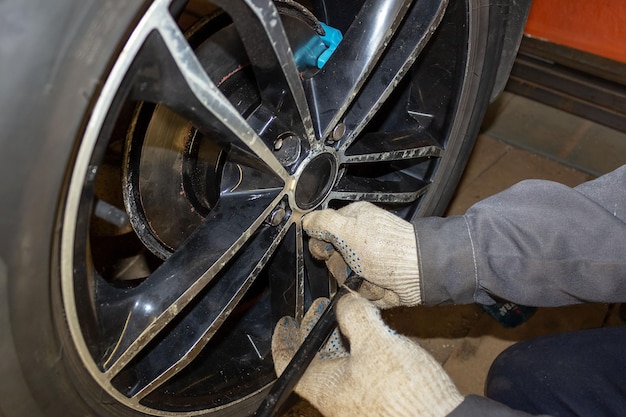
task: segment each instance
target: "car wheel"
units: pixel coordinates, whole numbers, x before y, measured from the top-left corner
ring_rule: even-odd
[[[314,297],[333,295],[334,285],[323,265],[311,259],[300,219],[314,209],[339,207],[357,200],[371,201],[407,219],[443,213],[468,158],[493,87],[503,36],[503,10],[482,0],[353,0],[340,2],[316,0],[112,1],[3,1],[1,95],[2,107],[0,232],[4,238],[0,245],[1,336],[3,358],[0,408],[4,416],[134,416],[247,415],[257,406],[275,378],[270,349],[272,327],[283,314],[300,318]]]

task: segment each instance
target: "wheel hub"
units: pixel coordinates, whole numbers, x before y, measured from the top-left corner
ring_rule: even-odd
[[[295,202],[298,208],[305,210],[310,210],[318,206],[328,196],[337,177],[337,164],[336,157],[331,152],[323,152],[312,157],[307,163],[303,164],[294,192]]]

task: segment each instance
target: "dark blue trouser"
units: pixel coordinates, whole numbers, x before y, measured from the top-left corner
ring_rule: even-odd
[[[486,396],[513,408],[533,414],[548,414],[555,417],[626,417],[626,326],[619,326],[560,334],[522,342],[512,346],[500,354],[491,367],[487,380]]]

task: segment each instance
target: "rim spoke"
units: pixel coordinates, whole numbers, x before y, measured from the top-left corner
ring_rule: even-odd
[[[302,229],[299,221],[295,221],[274,257],[271,263],[269,271],[271,278],[270,286],[272,299],[271,303],[272,307],[272,316],[274,323],[284,315],[294,316],[300,322],[304,312],[304,267],[302,237]]]
[[[367,78],[371,73],[386,48],[387,44],[407,11],[411,2],[407,0],[368,0],[363,5],[353,25],[349,28],[334,54],[322,71],[313,78],[310,83],[309,96],[312,107],[314,120],[320,137],[326,138],[334,127],[340,120],[363,86]]]
[[[146,56],[137,62],[146,65],[146,71],[141,72],[133,90],[133,96],[138,99],[165,104],[190,120],[199,130],[227,143],[242,143],[277,174],[283,181],[287,181],[289,174],[268,147],[235,107],[221,92],[207,74],[198,58],[169,12],[163,5],[155,3],[149,11],[153,32],[147,38],[143,52]],[[156,72],[154,66],[155,56],[158,62]]]
[[[342,157],[342,162],[348,164],[375,162],[394,161],[426,157],[438,157],[442,155],[443,149],[433,137],[425,132],[418,133],[412,132],[400,133],[395,132],[391,133],[374,133],[365,135],[350,147]]]
[[[342,178],[328,197],[329,200],[360,201],[366,201],[382,203],[407,203],[415,201],[427,191],[429,184],[423,181],[408,175],[401,172],[396,172],[393,180],[380,179],[347,175]]]
[[[248,243],[240,255],[222,271],[208,293],[185,315],[149,353],[134,364],[133,373],[139,377],[128,395],[140,400],[170,379],[192,362],[229,317],[266,264],[287,233],[289,221],[285,221],[281,227],[264,227]],[[255,345],[256,355],[262,354]],[[159,358],[158,362],[152,359]]]
[[[116,326],[117,335],[113,351],[108,354],[102,365],[107,375],[112,378],[155,338],[160,331],[177,317],[182,310],[205,288],[261,226],[281,198],[281,189],[240,193],[234,193],[223,196],[215,207],[190,238],[162,265],[139,286],[122,294],[118,303],[120,308],[114,308],[113,303],[107,303],[104,314],[109,313],[110,317],[103,317],[103,325]],[[119,316],[126,318],[124,324],[118,321]]]
[[[310,292],[310,301],[320,297],[329,297],[330,295],[335,293],[337,284],[335,279],[331,276],[329,271],[325,265],[324,261],[315,260],[306,246],[308,245],[309,239],[303,240],[304,252],[304,262],[306,274],[306,283]]]
[[[348,131],[346,138],[341,145],[341,149],[346,149],[376,113],[417,58],[441,22],[449,0],[422,0],[413,4],[404,21],[389,45],[385,54],[345,116],[344,123]]]
[[[296,286],[295,309],[295,318],[300,323],[305,313],[305,292],[304,283],[306,275],[304,253],[304,234],[301,221],[296,222],[296,263],[295,274]]]
[[[215,0],[216,4],[223,8],[232,18],[241,37],[253,69],[262,100],[262,105],[267,111],[280,117],[283,125],[287,126],[313,145],[315,139],[311,118],[306,98],[293,55],[281,18],[272,0]]]

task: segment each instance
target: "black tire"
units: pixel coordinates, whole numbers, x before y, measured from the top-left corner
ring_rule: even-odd
[[[234,398],[202,399],[188,406],[158,397],[147,406],[120,401],[125,381],[116,381],[117,394],[92,377],[95,367],[89,371],[72,331],[100,331],[84,323],[98,323],[79,301],[71,310],[67,300],[77,300],[80,289],[68,296],[63,287],[69,271],[76,276],[90,272],[81,269],[92,257],[83,253],[83,263],[65,258],[68,229],[72,228],[71,244],[78,247],[80,232],[89,231],[90,215],[78,215],[70,226],[67,221],[72,204],[79,211],[93,206],[87,170],[81,181],[82,193],[72,193],[72,181],[77,181],[80,158],[88,158],[87,167],[97,169],[106,156],[109,141],[98,138],[87,151],[85,143],[91,129],[121,53],[151,4],[140,0],[108,1],[63,0],[9,0],[0,4],[0,106],[0,176],[0,315],[1,364],[0,411],[6,417],[178,415],[183,412],[216,415],[245,415],[257,405],[269,381],[265,381]],[[371,198],[406,218],[442,213],[451,197],[469,155],[490,98],[502,48],[505,6],[494,6],[483,0],[451,1],[442,22],[403,82],[369,124],[365,132],[390,131],[389,127],[408,122],[404,120],[407,103],[442,114],[437,126],[418,119],[415,129],[435,133],[434,153],[416,169],[415,156],[386,165],[374,179],[371,169],[365,176],[361,168],[337,168],[342,176],[384,180],[384,175],[402,173],[429,184],[427,191],[399,203],[358,191],[341,199]],[[158,264],[182,246],[189,233],[171,242],[154,232],[138,240],[149,250],[148,263]],[[308,282],[304,300],[288,300],[285,306],[271,305],[271,320],[284,313],[299,314],[312,297],[323,293],[318,282]],[[287,209],[294,216],[317,207],[320,199],[306,195],[285,200]],[[340,29],[352,22],[342,20],[359,1],[340,3],[345,12],[327,5],[327,19]],[[145,209],[133,207],[132,175],[127,172],[126,208],[145,216]],[[117,114],[127,114],[122,103],[115,114],[115,102],[101,115],[119,125]],[[295,156],[292,172],[312,166],[305,158],[306,149]],[[193,201],[204,216],[215,208],[215,202]],[[270,267],[264,269],[269,281],[282,272]],[[126,145],[126,165],[132,165],[133,147]],[[346,202],[326,199],[322,205],[338,206]],[[190,110],[184,115],[193,120],[203,117]],[[88,341],[98,341],[98,336],[82,335]],[[341,138],[328,147],[341,148]],[[143,220],[131,219],[136,230]],[[185,2],[174,1],[174,12]],[[96,345],[90,353],[108,348]],[[265,360],[265,374],[272,365]],[[438,83],[449,86],[439,91]],[[300,208],[289,207],[296,201]],[[248,108],[237,108],[245,114]]]

